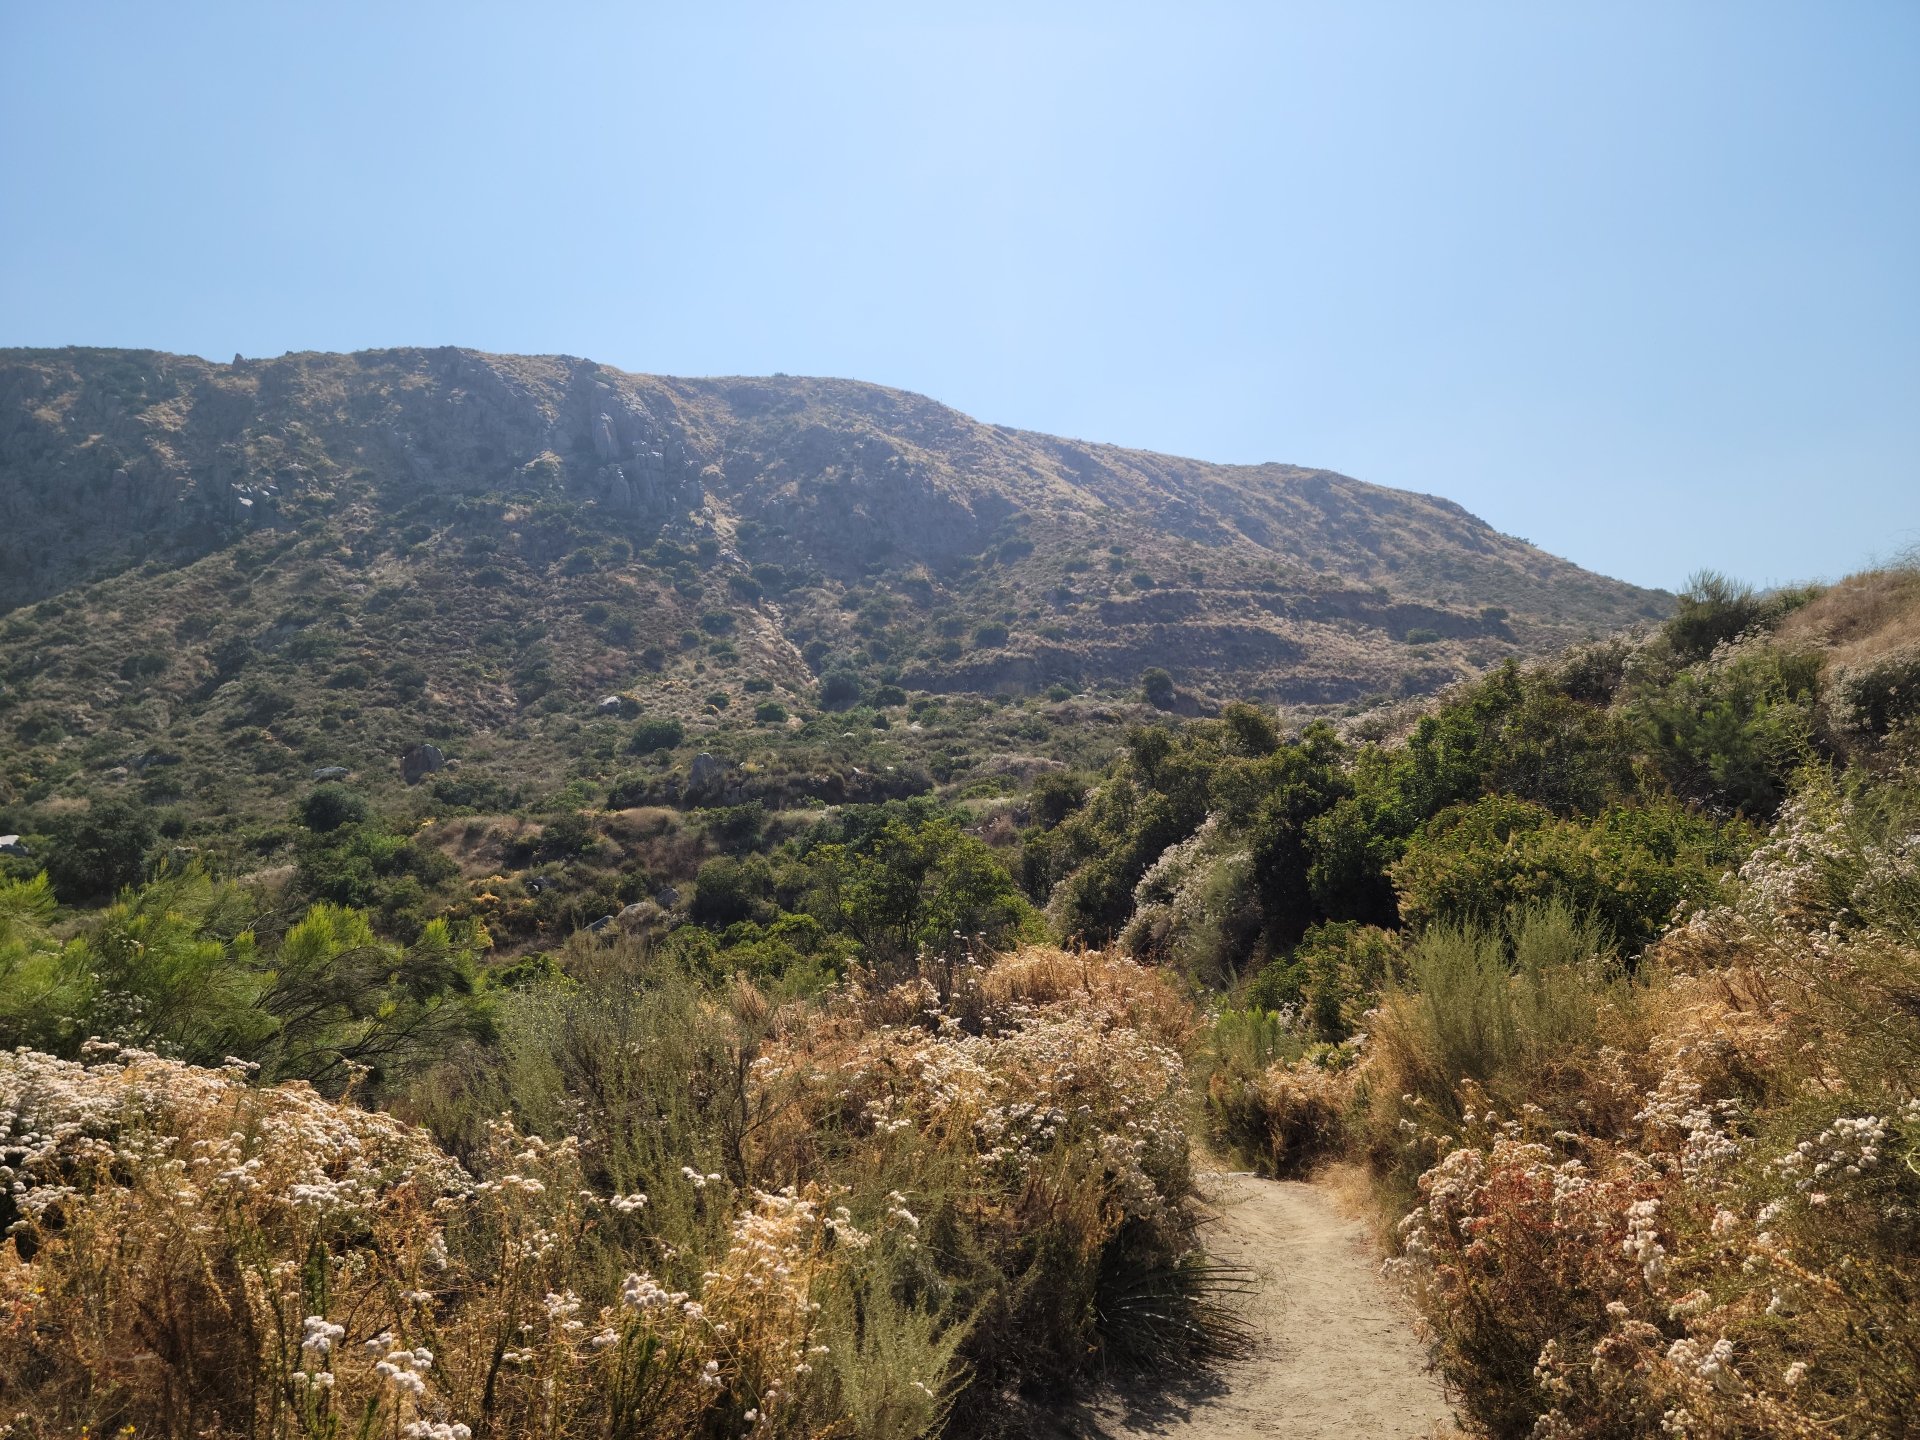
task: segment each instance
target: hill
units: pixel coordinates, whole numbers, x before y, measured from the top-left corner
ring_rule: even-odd
[[[840,780],[927,770],[946,780],[987,758],[1070,746],[1127,718],[1116,707],[1150,666],[1170,671],[1189,714],[1236,695],[1310,712],[1430,691],[1500,660],[1664,613],[1669,598],[1590,574],[1490,528],[1452,503],[1290,465],[1221,466],[983,425],[923,397],[856,382],[796,378],[691,380],[628,375],[585,360],[416,349],[215,363],[150,351],[0,351],[0,730],[9,735],[0,803],[30,801],[140,778],[155,799],[244,808],[331,765],[392,775],[400,753],[425,739],[500,783],[601,787],[623,768],[624,722],[642,710],[747,763],[801,727],[807,740],[862,742],[840,758]],[[941,696],[973,727],[958,755],[925,739]],[[891,709],[901,724],[880,751],[868,743]],[[817,717],[862,706],[857,726]]]

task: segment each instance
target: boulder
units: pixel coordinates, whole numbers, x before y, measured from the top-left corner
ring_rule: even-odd
[[[612,915],[605,915],[585,926],[588,933],[600,935],[606,932],[616,924],[616,917]]]
[[[686,788],[686,796],[691,801],[714,797],[721,791],[726,773],[725,763],[709,753],[703,752],[696,756],[690,768]]]
[[[621,695],[610,695],[603,698],[598,702],[597,709],[599,713],[617,715],[623,714],[631,702]]]
[[[347,766],[322,766],[314,769],[311,773],[312,779],[316,781],[336,781],[346,779],[350,772]]]
[[[400,761],[403,778],[408,785],[416,785],[428,775],[446,768],[446,758],[436,746],[429,744],[421,744],[412,748],[402,756]]]
[[[669,910],[678,905],[681,897],[676,887],[664,886],[654,894],[654,902],[664,910]]]
[[[18,834],[0,835],[0,855],[27,857],[31,856],[31,852]]]

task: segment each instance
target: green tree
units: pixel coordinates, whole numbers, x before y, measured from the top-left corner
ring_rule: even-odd
[[[318,833],[332,832],[345,825],[362,823],[367,817],[368,811],[364,798],[344,785],[330,783],[317,786],[301,804],[300,821],[309,829]]]
[[[915,822],[890,818],[874,837],[859,845],[831,844],[818,847],[809,858],[814,879],[814,913],[830,927],[858,938],[869,964],[906,961],[923,948],[943,948],[956,933],[968,939],[981,935],[989,946],[1005,942],[1029,914],[1012,880],[988,847],[949,819],[937,818]]]
[[[144,807],[120,799],[109,799],[92,804],[86,811],[62,819],[53,826],[45,870],[58,898],[69,904],[97,903],[111,898],[119,890],[140,880],[146,868],[147,855],[157,840],[152,814]]]
[[[1152,667],[1144,671],[1141,678],[1142,689],[1148,703],[1159,709],[1171,709],[1176,696],[1176,689],[1171,675],[1164,668]]]

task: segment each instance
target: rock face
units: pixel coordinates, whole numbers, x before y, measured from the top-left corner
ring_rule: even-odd
[[[703,752],[696,756],[690,767],[684,793],[689,803],[711,802],[721,797],[727,774],[726,765],[713,755]]]
[[[410,786],[419,784],[427,775],[444,769],[446,765],[445,757],[435,745],[421,744],[412,748],[401,757],[401,768],[403,779]]]
[[[216,363],[147,351],[0,350],[0,614],[58,596],[61,602],[0,631],[0,703],[66,664],[66,709],[101,704],[88,733],[107,721],[107,692],[79,684],[77,650],[101,673],[153,705],[125,752],[197,715],[257,655],[306,646],[327,687],[362,691],[392,680],[401,704],[428,703],[362,751],[343,736],[298,765],[339,757],[365,772],[429,725],[490,729],[559,688],[585,709],[613,687],[664,688],[684,665],[673,642],[710,629],[792,695],[820,679],[813,654],[873,657],[906,689],[1030,696],[1054,687],[1127,687],[1156,665],[1192,693],[1321,706],[1429,689],[1514,654],[1539,653],[1664,612],[1665,597],[1592,575],[1494,530],[1449,502],[1292,465],[1223,466],[985,425],[924,397],[857,382],[799,377],[682,379],[625,374],[583,359],[421,348]],[[478,629],[430,635],[417,608],[444,594],[469,616],[521,629],[537,615],[569,660],[600,646],[635,657],[568,674],[496,673]],[[157,622],[115,654],[84,624],[110,612],[164,615],[175,602],[212,628],[178,635]],[[940,627],[991,614],[1005,622],[992,642]],[[710,803],[727,803],[740,778],[700,776],[693,787]],[[163,674],[120,671],[144,651],[172,658]],[[350,646],[354,665],[319,666],[327,645]],[[288,626],[246,623],[254,610],[297,616]],[[50,713],[4,721],[50,733]]]

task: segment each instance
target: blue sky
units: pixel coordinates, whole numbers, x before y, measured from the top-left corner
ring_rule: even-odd
[[[1920,542],[1920,6],[1890,3],[1125,5],[52,4],[0,3],[0,345],[137,345],[213,356],[413,344],[578,354],[640,372],[841,374],[923,391],[986,420],[1224,461],[1289,460],[1456,499],[1498,526],[1601,571],[1670,588],[1704,565],[1763,582],[1837,575]]]

